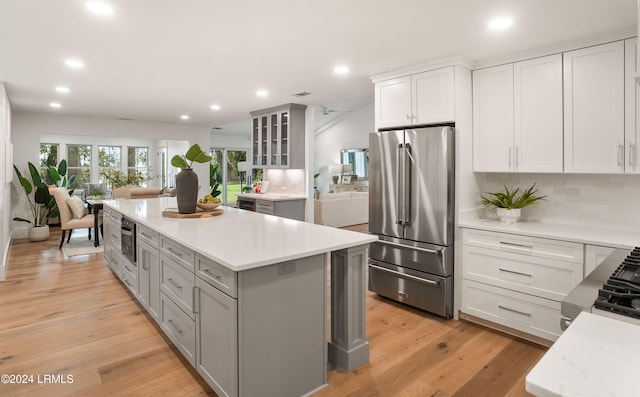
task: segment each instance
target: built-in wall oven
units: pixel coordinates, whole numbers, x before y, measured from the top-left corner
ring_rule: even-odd
[[[136,231],[136,226],[135,221],[127,217],[123,217],[121,223],[121,249],[122,253],[127,259],[133,263],[136,263],[136,237],[135,239]]]

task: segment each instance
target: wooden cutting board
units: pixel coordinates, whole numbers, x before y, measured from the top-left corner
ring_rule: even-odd
[[[211,217],[223,214],[223,210],[219,208],[210,211],[204,210],[197,208],[195,213],[187,214],[180,214],[177,208],[166,208],[162,213],[163,217],[178,218],[204,218]]]

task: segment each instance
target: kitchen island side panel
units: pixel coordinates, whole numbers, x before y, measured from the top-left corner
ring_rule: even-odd
[[[327,378],[327,339],[326,332],[327,256],[323,254],[244,271],[238,273],[238,307],[240,396],[296,396],[307,395],[326,386]]]

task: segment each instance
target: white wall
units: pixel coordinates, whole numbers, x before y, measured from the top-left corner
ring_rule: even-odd
[[[340,149],[357,148],[369,148],[369,134],[375,130],[374,96],[367,97],[347,102],[334,103],[326,105],[329,109],[351,111],[342,113],[331,114],[326,116],[319,112],[320,108],[316,107],[315,117],[314,140],[315,145],[314,152],[315,164],[314,162],[312,173],[321,172],[316,182],[319,192],[328,192],[329,186],[332,181],[332,175],[329,171],[329,164],[340,164]]]
[[[40,138],[41,134],[55,134],[101,137],[117,137],[150,140],[181,140],[188,141],[189,145],[197,143],[204,148],[210,148],[210,136],[208,128],[183,124],[166,124],[127,120],[66,116],[35,113],[15,112],[12,116],[11,130],[13,138],[14,162],[19,169],[27,169],[27,162],[38,163]],[[19,194],[21,189],[14,179],[11,191],[11,204],[12,216],[23,216],[28,214],[27,203]],[[205,181],[198,195],[204,195],[208,190],[208,185],[209,171],[208,164],[194,164],[194,169],[198,174],[200,181]],[[13,232],[12,238],[23,238],[27,236],[28,225],[13,222],[12,228]]]
[[[13,175],[11,137],[12,139],[10,117],[11,114],[9,101],[6,93],[4,83],[0,82],[0,142],[2,142],[2,148],[0,148],[0,162],[3,166],[3,170],[0,174],[0,255],[2,255],[0,266],[0,281],[5,280],[6,268],[6,264],[11,234],[11,186],[9,182]]]

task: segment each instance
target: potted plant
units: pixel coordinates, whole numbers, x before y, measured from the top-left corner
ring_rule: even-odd
[[[198,191],[198,177],[191,167],[193,162],[202,163],[210,162],[212,157],[203,152],[198,144],[195,144],[188,149],[185,155],[174,155],[171,161],[172,166],[182,169],[176,176],[176,196],[178,207],[178,212],[181,214],[195,213]]]
[[[519,189],[509,190],[505,184],[503,192],[487,193],[487,195],[479,195],[481,199],[476,204],[489,208],[496,207],[498,215],[500,218],[501,222],[510,224],[515,223],[521,214],[521,208],[535,204],[538,200],[543,200],[547,197],[535,195],[539,192],[535,188],[535,183],[518,195]]]
[[[42,180],[37,168],[29,161],[28,166],[32,182],[22,176],[18,168],[14,165],[15,172],[22,187],[30,207],[32,219],[27,219],[15,216],[12,220],[29,223],[33,226],[29,230],[29,237],[31,241],[41,241],[49,239],[49,227],[47,223],[50,217],[58,217],[59,211],[56,205],[55,199],[49,192],[48,187]]]

